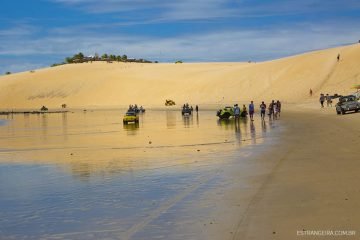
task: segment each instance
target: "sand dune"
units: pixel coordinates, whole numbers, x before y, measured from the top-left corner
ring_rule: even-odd
[[[58,108],[64,103],[73,108],[94,107],[112,107],[125,106],[131,103],[136,103],[148,106],[163,106],[165,99],[172,99],[179,104],[190,102],[194,104],[222,104],[252,100],[259,101],[263,100],[280,99],[285,102],[297,102],[301,99],[309,98],[309,88],[314,89],[314,99],[320,92],[346,94],[354,91],[351,87],[355,84],[360,84],[360,44],[318,51],[272,61],[257,63],[193,63],[175,64],[171,63],[151,64],[127,63],[87,63],[66,65],[4,76],[0,77],[0,109],[40,108],[43,104],[50,108]],[[336,58],[339,53],[342,59],[338,62]]]

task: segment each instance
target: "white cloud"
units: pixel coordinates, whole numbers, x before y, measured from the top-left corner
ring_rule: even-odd
[[[316,25],[304,25],[295,27],[252,30],[220,30],[211,32],[177,36],[165,38],[134,35],[111,34],[104,36],[92,33],[76,34],[77,28],[69,29],[66,34],[49,36],[35,39],[28,38],[8,39],[0,39],[0,54],[21,56],[30,55],[71,55],[80,51],[89,54],[96,52],[105,53],[127,54],[130,56],[146,58],[156,60],[171,61],[178,58],[194,61],[199,61],[209,60],[213,61],[246,60],[250,59],[261,60],[289,55],[310,50],[335,46],[343,43],[356,42],[358,38],[357,30],[360,24],[343,24]]]
[[[223,0],[185,0],[181,1],[174,1],[172,5],[169,7],[168,11],[162,14],[162,19],[173,20],[185,20],[204,19],[213,18],[230,17],[235,16],[236,10],[228,7],[227,4],[231,1]]]
[[[100,1],[96,0],[50,0],[50,1],[63,4],[71,7],[75,7],[91,13],[99,13],[118,12],[131,11],[144,9],[165,7],[171,5],[172,1],[166,2],[159,0],[104,0]]]
[[[90,13],[96,13],[96,14],[116,12],[122,13],[126,12],[135,13],[144,10],[151,10],[146,13],[142,12],[137,17],[145,18],[146,20],[153,19],[161,21],[168,20],[168,21],[181,20],[205,19],[223,17],[229,17],[235,14],[234,9],[229,8],[227,5],[233,1],[229,0],[191,0],[173,1],[151,0],[105,0],[101,1],[87,0],[89,1],[81,0],[50,0],[54,2],[64,4],[70,7],[74,7]]]
[[[300,1],[278,0],[269,1],[261,0],[174,0],[170,1],[156,0],[104,0],[100,1],[96,0],[48,0],[59,4],[63,4],[69,7],[77,8],[89,13],[101,14],[104,13],[120,13],[130,17],[132,13],[138,12],[142,15],[136,15],[147,20],[152,19],[165,21],[188,20],[210,19],[224,17],[228,18],[231,17],[258,17],[276,15],[287,15],[303,13],[309,13],[333,11],[346,10],[353,10],[360,9],[360,2],[357,0],[330,0],[326,1],[318,0],[304,0]],[[143,12],[144,9],[152,11]]]
[[[25,24],[17,24],[12,27],[7,29],[0,29],[0,37],[6,38],[15,37],[19,37],[31,35],[38,31],[39,29],[36,27],[31,25]]]
[[[132,57],[145,58],[152,60],[169,61],[180,59],[187,61],[229,61],[264,60],[276,58],[316,49],[331,47],[344,43],[355,42],[359,39],[358,31],[360,24],[353,19],[345,20],[339,20],[335,16],[331,22],[323,18],[317,22],[305,23],[304,19],[297,21],[297,24],[283,22],[282,26],[269,23],[257,22],[256,27],[236,27],[232,24],[226,24],[236,18],[237,23],[242,23],[241,18],[274,15],[279,15],[333,11],[348,9],[356,10],[360,8],[360,2],[356,0],[341,1],[337,0],[322,1],[318,0],[289,1],[281,0],[268,1],[258,0],[185,0],[179,1],[145,0],[47,0],[73,8],[77,8],[87,12],[99,14],[108,13],[120,13],[112,15],[111,21],[105,24],[95,20],[89,20],[87,25],[77,25],[48,28],[46,24],[40,24],[42,28],[21,22],[8,29],[0,28],[0,54],[4,60],[8,55],[19,59],[16,64],[0,61],[0,69],[23,70],[30,68],[29,59],[33,58],[42,59],[43,63],[48,65],[54,62],[54,56],[60,56],[58,62],[63,61],[62,57],[68,56],[80,51],[86,54],[101,53],[106,53],[126,54]],[[229,29],[216,29],[208,24],[208,30],[194,33],[171,35],[172,37],[141,35],[137,29],[137,34],[132,35],[121,31],[126,31],[121,26],[141,24],[185,21],[194,22],[200,20],[215,19],[224,17],[224,25]],[[258,28],[264,24],[268,28]],[[120,19],[133,19],[124,21]],[[118,21],[114,20],[119,15]]]

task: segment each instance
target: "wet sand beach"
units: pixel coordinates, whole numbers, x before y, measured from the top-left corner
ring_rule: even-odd
[[[358,184],[360,177],[358,170],[360,169],[359,155],[360,137],[360,114],[356,113],[338,117],[334,112],[334,108],[312,109],[298,109],[292,112],[284,113],[282,118],[287,130],[282,139],[281,144],[276,146],[271,153],[265,156],[268,161],[276,161],[269,172],[261,178],[258,188],[248,205],[245,213],[241,214],[237,223],[236,231],[232,239],[352,239],[358,239],[360,216],[359,208],[360,198],[360,190]],[[347,231],[356,231],[356,235],[344,236],[331,236],[301,235],[308,230],[313,231],[330,230],[334,232],[338,230]]]
[[[139,140],[154,132],[140,123],[139,128],[132,126],[123,127],[115,117],[113,112],[76,113],[72,116],[60,117],[58,122],[54,121],[53,116],[44,123],[42,118],[29,120],[39,123],[39,128],[32,131],[39,139],[32,150],[24,149],[25,144],[11,150],[10,145],[27,140],[26,128],[12,131],[8,121],[1,128],[8,127],[7,133],[18,139],[1,151],[0,177],[1,213],[0,236],[5,239],[234,239],[317,239],[317,236],[298,236],[296,231],[311,230],[358,230],[360,190],[356,184],[360,179],[358,172],[358,149],[360,141],[359,114],[336,116],[333,108],[321,110],[299,108],[295,111],[285,111],[280,120],[272,121],[266,120],[263,126],[257,115],[252,127],[249,122],[240,122],[239,128],[232,122],[219,123],[211,112],[202,112],[197,122],[196,117],[185,119],[175,112],[150,112],[144,117],[143,124],[147,124],[169,136],[167,142],[157,143],[157,139],[152,139],[153,143],[140,144]],[[118,135],[126,134],[129,148],[116,148],[116,142],[106,142],[108,133]],[[66,146],[68,140],[74,146],[74,141],[79,143],[79,149],[71,148],[73,160],[63,156],[69,152]],[[84,148],[78,138],[83,139],[89,134],[89,148]],[[334,239],[356,239],[356,236],[343,236]],[[64,144],[60,150],[53,146],[55,142]],[[90,119],[96,122],[95,127],[89,127]],[[174,141],[170,140],[172,131],[176,131]],[[26,124],[22,121],[12,121],[18,124]],[[163,120],[154,121],[159,115]],[[79,116],[83,119],[82,123],[77,121]],[[43,150],[38,147],[47,144]],[[147,151],[144,155],[138,150]]]
[[[152,239],[160,238],[171,239],[206,239],[212,236],[211,229],[215,230],[217,225],[227,229],[232,226],[226,219],[237,219],[237,209],[240,202],[228,208],[224,203],[224,195],[238,184],[250,190],[238,195],[247,200],[252,193],[252,182],[267,164],[262,165],[252,161],[252,156],[266,152],[271,144],[275,143],[283,131],[280,122],[270,121],[263,124],[257,119],[255,123],[245,120],[218,121],[214,111],[206,111],[190,117],[182,117],[180,111],[149,111],[141,116],[139,125],[123,125],[118,111],[89,111],[85,112],[65,113],[61,115],[15,115],[7,120],[1,128],[0,173],[0,204],[3,208],[0,212],[0,235],[2,239]],[[236,176],[228,175],[231,169],[236,169]]]

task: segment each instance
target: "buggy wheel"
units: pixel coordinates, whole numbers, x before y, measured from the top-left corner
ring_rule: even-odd
[[[220,115],[220,118],[223,119],[229,119],[230,117],[230,113],[226,112],[224,114]]]

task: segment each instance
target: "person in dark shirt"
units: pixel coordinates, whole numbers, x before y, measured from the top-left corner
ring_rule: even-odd
[[[319,100],[321,105],[321,108],[324,108],[324,104],[325,98],[324,94],[321,93],[320,96]]]
[[[266,111],[266,105],[263,100],[260,106],[261,115],[261,119],[264,120]]]
[[[249,105],[249,113],[251,121],[255,121],[253,120],[254,110],[255,112],[253,101],[251,101],[251,103]]]

